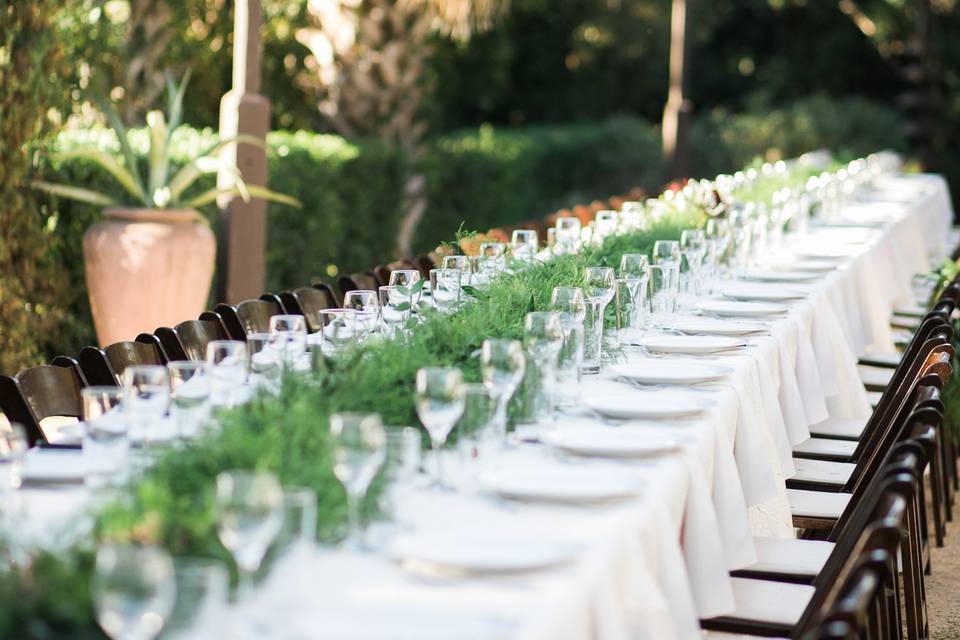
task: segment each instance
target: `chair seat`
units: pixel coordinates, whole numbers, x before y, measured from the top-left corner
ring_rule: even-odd
[[[813,482],[843,486],[849,479],[856,465],[852,463],[810,459],[794,459],[795,474],[789,479],[794,481]]]
[[[866,354],[859,359],[859,364],[875,367],[896,368],[902,360],[902,354],[898,352],[874,352]]]
[[[793,516],[826,519],[838,519],[843,512],[850,500],[852,494],[838,493],[788,488],[786,492]]]
[[[861,364],[857,366],[860,378],[868,390],[881,390],[886,388],[889,384],[895,372],[895,369],[880,367],[868,366]]]
[[[827,438],[812,437],[792,447],[795,454],[802,454],[850,457],[855,451],[858,443],[854,440],[842,440]]]
[[[759,561],[744,568],[744,571],[783,574],[814,577],[819,574],[833,550],[834,543],[825,541],[762,537],[754,537],[754,543]]]
[[[795,625],[800,619],[815,590],[812,586],[748,578],[731,578],[735,603],[735,611],[723,618],[731,618],[788,625]]]
[[[867,391],[866,395],[871,407],[875,409],[879,403],[882,396],[882,392],[878,391]]]
[[[828,419],[818,423],[810,427],[810,432],[812,436],[816,436],[830,438],[839,438],[851,440],[857,440],[861,435],[866,425],[866,419],[850,419],[828,418]]]

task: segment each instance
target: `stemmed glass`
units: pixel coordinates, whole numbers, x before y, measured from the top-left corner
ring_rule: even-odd
[[[269,326],[269,331],[274,337],[270,344],[276,348],[284,365],[291,369],[306,350],[307,340],[307,329],[305,318],[301,315],[284,315],[271,316]]]
[[[98,624],[112,640],[151,640],[159,635],[173,609],[176,596],[176,586],[173,563],[168,553],[158,547],[127,545],[102,545],[97,550],[91,583],[91,594]]]
[[[614,269],[607,267],[587,267],[585,270],[583,292],[588,312],[586,316],[585,331],[584,360],[584,369],[595,372],[600,370],[603,338],[604,312],[606,307],[613,299],[615,292],[615,278]]]
[[[506,438],[508,404],[517,387],[523,379],[526,364],[521,343],[515,340],[499,339],[486,339],[482,344],[480,357],[482,378],[484,383],[497,403],[495,426],[502,439]]]
[[[248,375],[249,363],[245,342],[226,340],[217,340],[209,343],[207,347],[206,356],[211,382],[212,399],[215,404],[234,405],[238,396],[237,392],[245,383]]]
[[[360,340],[366,339],[376,331],[380,323],[380,306],[378,292],[370,290],[355,290],[347,292],[344,296],[343,309],[350,309],[354,311],[354,321],[356,331]]]
[[[282,489],[276,477],[272,474],[264,472],[236,471],[225,471],[217,475],[215,499],[218,538],[223,545],[231,553],[238,567],[239,579],[238,601],[248,595],[252,587],[252,580],[272,542],[279,532],[283,524]]]
[[[445,313],[452,312],[460,300],[461,292],[461,280],[462,272],[458,269],[432,269],[430,273],[431,293],[433,301],[437,309]]]
[[[436,462],[433,483],[436,488],[449,488],[444,478],[440,448],[464,411],[464,394],[462,373],[458,368],[440,367],[426,367],[418,370],[416,378],[416,407],[419,418],[429,434],[434,457]]]
[[[174,361],[167,364],[172,392],[171,412],[178,429],[178,435],[182,437],[192,437],[197,435],[200,426],[207,417],[211,387],[207,363],[198,361]]]
[[[344,487],[347,497],[349,534],[344,542],[344,547],[355,550],[363,550],[365,546],[360,517],[361,503],[370,485],[384,462],[386,454],[386,436],[379,414],[339,413],[330,416],[330,432],[332,439],[334,458],[333,472]]]
[[[538,249],[538,236],[536,230],[526,229],[517,229],[512,232],[511,243],[510,242],[512,256],[516,259],[521,260],[528,263],[533,261]]]
[[[170,398],[170,384],[167,368],[160,365],[132,365],[124,371],[124,388],[123,411],[131,425],[131,438],[139,438],[148,443],[158,438],[159,427],[168,409]]]
[[[553,418],[553,399],[559,353],[563,345],[564,331],[559,313],[553,312],[530,312],[525,315],[524,326],[524,345],[527,353],[531,355],[540,372],[543,383],[540,396],[537,403],[538,415],[542,407],[549,418]]]
[[[643,302],[646,298],[646,289],[649,278],[649,261],[646,254],[632,253],[626,253],[621,256],[620,266],[618,276],[626,281],[630,290],[631,310],[629,321],[629,328],[639,328],[641,323],[641,314],[643,310]]]

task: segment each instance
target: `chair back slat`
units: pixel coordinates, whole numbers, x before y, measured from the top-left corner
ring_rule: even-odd
[[[337,279],[337,286],[340,292],[341,303],[347,292],[357,290],[370,290],[377,291],[378,287],[388,282],[371,271],[360,272],[342,276]],[[389,272],[386,277],[389,279]]]
[[[41,365],[23,370],[16,377],[0,376],[0,407],[10,421],[23,424],[30,445],[47,440],[40,422],[49,417],[59,416],[82,418],[81,390],[88,384],[75,360],[59,355],[51,365]]]
[[[283,305],[288,313],[303,315],[309,332],[314,333],[320,330],[319,313],[323,309],[338,308],[337,300],[329,286],[324,284],[311,287],[304,287],[280,294]]]
[[[166,356],[155,343],[140,340],[136,341],[124,341],[112,344],[102,349],[91,346],[85,347],[80,351],[79,360],[81,370],[86,377],[89,384],[110,386],[121,384],[123,375],[128,366],[139,365],[165,365],[167,361]]]
[[[282,314],[284,311],[279,300],[249,299],[241,302],[236,306],[220,303],[213,310],[220,316],[227,331],[234,340],[245,340],[248,333],[263,333],[269,331],[270,320],[273,316]]]
[[[164,327],[158,328],[155,334],[159,339],[169,359],[173,361],[192,360],[205,361],[207,345],[214,340],[223,340],[231,339],[218,316],[206,312],[203,319],[185,321],[178,324],[172,329]]]

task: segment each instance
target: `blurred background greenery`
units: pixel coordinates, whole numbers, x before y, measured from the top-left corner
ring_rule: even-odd
[[[396,248],[423,252],[451,235],[462,222],[477,230],[514,222],[640,186],[652,192],[672,177],[661,156],[660,124],[667,95],[672,0],[263,0],[263,94],[271,100],[270,187],[301,199],[303,210],[270,206],[268,236],[268,287],[287,288],[387,261]],[[888,147],[911,153],[928,169],[947,173],[957,193],[960,176],[960,11],[952,0],[688,0],[686,100],[691,114],[686,175],[705,176],[732,170],[757,157],[775,159],[822,147],[856,155]],[[22,196],[27,179],[36,175],[110,191],[107,175],[79,160],[52,165],[39,150],[90,143],[115,152],[116,140],[96,127],[102,120],[88,97],[92,91],[109,93],[130,125],[142,123],[145,112],[162,104],[163,71],[193,72],[178,143],[187,148],[215,134],[220,98],[231,86],[233,0],[43,0],[0,7],[0,49],[30,55],[0,57],[0,79],[21,78],[27,101],[9,83],[0,102],[0,118],[31,109],[14,136],[3,130],[0,151],[30,160],[6,179]],[[0,251],[4,299],[0,305],[0,371],[6,372],[94,342],[83,280],[80,237],[100,213],[95,208],[31,195],[1,216],[33,231],[5,235]],[[399,239],[402,217],[419,205],[424,215],[411,238]],[[352,28],[362,36],[343,46],[341,29]]]

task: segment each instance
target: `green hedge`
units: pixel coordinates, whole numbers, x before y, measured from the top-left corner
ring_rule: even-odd
[[[485,126],[436,138],[424,161],[428,209],[417,233],[416,248],[423,251],[450,237],[462,222],[470,229],[484,229],[546,214],[558,208],[622,192],[637,185],[656,190],[662,171],[658,127],[637,118],[621,117],[598,123],[504,129]],[[268,225],[268,288],[275,291],[390,260],[398,224],[405,162],[401,152],[373,142],[352,142],[336,136],[301,132],[274,132],[268,137],[270,188],[298,197],[305,206],[300,210],[271,204]],[[883,147],[902,148],[902,125],[893,110],[858,99],[835,101],[815,97],[784,109],[732,115],[714,111],[693,122],[691,140],[694,175],[709,176],[746,164],[758,155],[789,157],[814,148],[826,147],[861,154]],[[48,333],[46,354],[72,353],[94,340],[82,273],[81,237],[85,229],[100,216],[96,208],[61,200],[52,203],[53,215],[48,222],[51,251],[62,267],[63,277],[72,298],[59,330]],[[48,178],[113,192],[118,189],[101,170],[88,162],[76,161],[42,168]],[[174,138],[174,158],[181,163],[214,140],[213,132],[181,128]],[[60,136],[61,149],[90,143],[115,152],[117,141],[108,131],[71,131]],[[146,139],[134,139],[134,147],[146,148]]]

